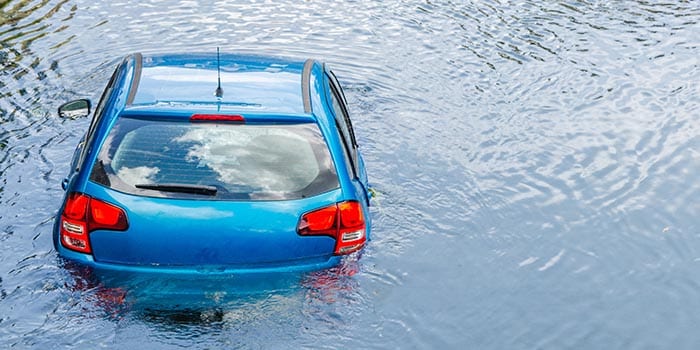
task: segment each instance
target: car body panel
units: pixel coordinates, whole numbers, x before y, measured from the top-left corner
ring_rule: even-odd
[[[134,83],[134,78],[137,74],[137,68],[141,65],[137,62],[141,59],[141,55],[129,55],[117,67],[108,87],[102,97],[101,103],[97,106],[89,128],[81,143],[82,150],[75,168],[71,169],[74,173],[75,179],[70,178],[68,187],[77,192],[84,192],[84,188],[87,184],[90,173],[87,169],[90,169],[99,149],[111,127],[116,120],[116,116],[123,110],[126,105],[129,95]],[[109,85],[113,85],[111,91],[109,91]],[[75,181],[74,185],[71,181]]]
[[[272,111],[279,113],[304,114],[300,85],[302,65],[275,60],[229,55],[224,55],[220,57],[221,70],[220,75],[223,94],[220,99],[213,94],[212,83],[218,80],[216,67],[217,61],[215,56],[208,55],[196,56],[176,56],[157,56],[144,58],[142,72],[132,105],[162,106],[183,104],[188,105],[198,104],[217,108],[234,109],[241,111]],[[184,84],[188,89],[181,89]]]
[[[340,190],[328,192],[317,197],[298,200],[249,202],[245,201],[217,201],[143,197],[121,193],[90,182],[88,192],[105,201],[128,209],[129,226],[133,228],[123,231],[99,230],[91,233],[91,242],[95,260],[103,263],[159,266],[226,265],[242,267],[262,267],[283,265],[290,261],[312,263],[327,261],[332,253],[335,242],[331,237],[302,237],[295,233],[299,218],[303,213],[317,208],[319,202],[335,202],[341,199]]]

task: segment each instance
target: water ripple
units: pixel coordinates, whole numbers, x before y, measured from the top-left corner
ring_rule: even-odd
[[[321,347],[384,348],[665,348],[691,348],[699,341],[695,332],[698,284],[700,185],[695,178],[700,171],[700,95],[698,58],[700,9],[695,2],[513,1],[449,2],[222,2],[204,3],[186,0],[131,1],[13,0],[0,3],[0,205],[0,241],[6,249],[0,260],[0,345],[31,348],[152,347],[316,348]],[[119,56],[136,51],[212,51],[217,45],[226,50],[326,59],[336,71],[346,92],[372,183],[379,193],[373,207],[373,240],[358,261],[350,259],[339,268],[290,279],[268,282],[253,295],[238,296],[215,289],[189,307],[172,306],[173,298],[184,303],[182,289],[210,286],[209,282],[137,281],[133,289],[109,286],[71,272],[55,259],[49,231],[62,194],[59,186],[73,149],[89,120],[58,120],[53,111],[60,102],[77,97],[97,98]],[[149,290],[157,305],[142,301]]]

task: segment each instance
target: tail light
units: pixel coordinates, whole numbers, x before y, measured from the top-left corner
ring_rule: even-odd
[[[349,254],[362,248],[366,241],[366,231],[365,222],[361,205],[355,201],[345,201],[304,214],[301,218],[297,228],[298,235],[307,236],[329,236],[334,238],[336,242],[334,254],[339,255]]]
[[[63,246],[69,249],[88,254],[92,253],[88,233],[100,229],[123,231],[128,228],[128,223],[126,214],[123,209],[110,204],[80,193],[71,193],[68,197],[61,217],[60,226],[60,239]]]

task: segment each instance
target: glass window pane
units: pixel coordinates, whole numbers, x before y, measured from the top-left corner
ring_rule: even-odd
[[[93,171],[91,180],[124,192],[155,196],[178,197],[187,197],[192,195],[174,192],[165,192],[143,189],[143,185],[164,184],[213,186],[217,188],[216,199],[290,199],[307,197],[322,193],[338,187],[338,179],[324,140],[316,124],[279,124],[271,125],[249,124],[225,124],[151,121],[123,118],[118,121],[100,153],[98,162]]]

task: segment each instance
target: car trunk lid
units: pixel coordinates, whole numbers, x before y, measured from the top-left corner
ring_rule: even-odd
[[[276,201],[228,201],[192,200],[143,197],[125,194],[94,185],[98,197],[123,208],[127,208],[129,227],[126,231],[97,230],[91,233],[90,238],[95,261],[105,263],[159,266],[214,266],[219,265],[247,267],[289,265],[326,261],[332,256],[335,242],[332,237],[304,237],[297,234],[296,229],[300,218],[305,212],[339,200],[341,190],[331,191],[315,197],[296,200]]]

